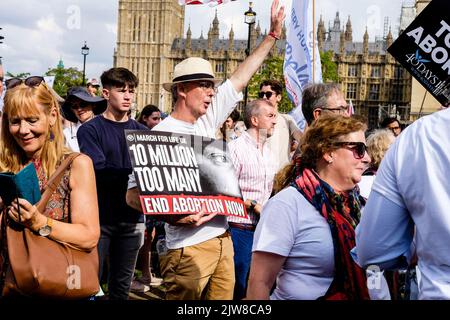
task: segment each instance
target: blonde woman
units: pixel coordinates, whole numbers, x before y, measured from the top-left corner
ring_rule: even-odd
[[[33,162],[39,181],[39,186],[42,192],[47,182],[62,161],[71,151],[64,146],[64,139],[58,102],[45,83],[42,77],[31,77],[24,80],[20,79],[13,79],[7,84],[8,90],[5,96],[2,122],[1,127],[0,154],[0,172],[10,172],[17,173],[27,165]],[[12,219],[39,234],[53,240],[66,243],[81,250],[91,250],[96,247],[99,237],[99,223],[95,179],[92,162],[88,156],[80,155],[73,160],[71,165],[66,171],[60,183],[48,202],[44,212],[39,212],[35,206],[24,199],[19,199],[6,208],[0,200],[0,209]]]
[[[395,137],[391,130],[385,129],[377,129],[370,134],[367,139],[367,151],[370,156],[372,160],[368,169],[364,172],[361,180],[359,184],[360,193],[363,197],[368,198],[376,173],[382,160],[384,156],[391,144],[395,143]]]

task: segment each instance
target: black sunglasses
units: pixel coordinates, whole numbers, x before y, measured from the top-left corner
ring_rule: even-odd
[[[39,85],[43,82],[45,82],[44,78],[40,76],[32,76],[25,79],[17,78],[12,78],[5,81],[6,87],[7,89],[11,89],[23,83],[28,86],[31,87],[35,87]]]
[[[259,92],[258,95],[259,98],[262,99],[264,98],[265,95],[267,99],[268,99],[272,98],[270,97],[275,93],[271,91],[266,91],[268,92]]]
[[[367,146],[362,142],[337,142],[332,145],[342,147],[348,147],[348,149],[352,151],[354,156],[356,159],[360,159],[364,158],[367,148]]]

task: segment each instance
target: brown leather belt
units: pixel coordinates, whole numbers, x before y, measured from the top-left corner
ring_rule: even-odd
[[[227,229],[224,233],[216,237],[219,238],[223,238],[231,235],[230,234],[230,233]]]
[[[256,226],[252,224],[248,224],[238,223],[229,222],[229,226],[232,228],[235,228],[248,231],[255,231],[256,227]]]

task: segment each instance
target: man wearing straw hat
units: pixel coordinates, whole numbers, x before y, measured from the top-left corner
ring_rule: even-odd
[[[201,211],[187,216],[167,216],[166,233],[167,253],[160,258],[161,270],[166,286],[166,298],[194,300],[203,299],[213,300],[218,299],[232,300],[235,280],[233,256],[233,247],[226,217]],[[261,65],[275,43],[281,36],[284,17],[284,5],[278,9],[279,0],[274,0],[272,4],[270,32],[259,45],[238,67],[228,80],[217,87],[221,80],[215,78],[211,63],[201,58],[193,57],[184,60],[175,66],[172,82],[163,85],[164,89],[171,92],[173,97],[173,112],[152,130],[204,136],[214,138],[217,130],[242,98],[242,91],[250,79]],[[131,176],[126,200],[130,206],[140,210],[137,187]]]

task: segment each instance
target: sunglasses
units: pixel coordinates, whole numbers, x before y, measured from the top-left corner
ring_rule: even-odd
[[[272,98],[270,97],[275,93],[271,91],[266,91],[268,92],[259,92],[258,95],[259,98],[262,99],[264,98],[264,96],[268,99]]]
[[[206,81],[192,81],[192,83],[194,83],[198,85],[198,87],[202,88],[204,91],[209,90],[214,90],[212,91],[217,92],[217,89],[214,82],[204,80]]]
[[[40,76],[32,76],[25,79],[17,78],[12,78],[5,81],[6,87],[7,89],[11,89],[23,83],[29,87],[34,87],[38,86],[43,82],[45,82],[44,78]]]
[[[367,150],[367,146],[362,142],[337,142],[333,144],[334,146],[343,147],[348,149],[352,151],[355,158],[356,159],[363,159]]]

